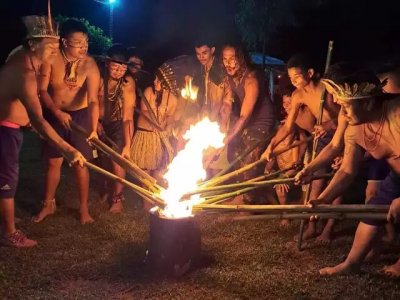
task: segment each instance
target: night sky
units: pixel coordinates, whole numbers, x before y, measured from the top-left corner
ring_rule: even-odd
[[[296,0],[290,14],[281,16],[276,21],[279,25],[269,41],[267,48],[269,54],[286,60],[291,55],[299,51],[308,52],[323,61],[329,39],[335,40],[334,60],[357,60],[368,63],[368,62],[400,52],[400,21],[396,1],[348,0]],[[138,46],[145,54],[145,65],[155,67],[167,59],[179,55],[192,53],[194,40],[198,34],[208,33],[221,44],[227,41],[238,40],[239,36],[236,29],[234,19],[236,9],[235,0],[118,0],[114,13],[114,41],[123,43],[129,46]],[[2,39],[0,50],[0,58],[2,62],[8,51],[20,43],[24,30],[20,20],[21,16],[31,14],[46,14],[47,0],[1,0],[0,32]],[[108,32],[109,8],[92,0],[52,0],[53,15],[61,14],[68,16],[83,17]],[[282,5],[288,2],[282,1]]]

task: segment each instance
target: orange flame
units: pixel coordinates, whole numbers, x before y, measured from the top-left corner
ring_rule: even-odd
[[[211,122],[207,117],[196,124],[191,126],[189,130],[183,136],[187,142],[185,148],[177,154],[177,155],[168,167],[168,170],[164,177],[168,182],[168,188],[161,191],[160,196],[166,201],[167,205],[163,212],[166,217],[175,218],[187,217],[192,215],[192,206],[201,202],[202,200],[199,195],[194,195],[188,200],[179,201],[183,195],[198,188],[198,181],[206,179],[206,171],[203,166],[203,152],[210,147],[219,148],[224,146],[223,140],[226,136],[221,132],[217,122]]]
[[[199,88],[197,86],[193,85],[192,84],[193,77],[187,76],[185,78],[185,89],[184,87],[181,91],[181,95],[184,99],[188,100],[189,99],[193,101],[195,101],[197,98]]]

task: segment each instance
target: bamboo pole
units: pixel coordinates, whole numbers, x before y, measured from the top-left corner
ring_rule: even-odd
[[[274,214],[269,214],[246,216],[238,216],[233,218],[233,220],[238,221],[258,220],[283,219],[300,219],[304,220],[309,219],[313,217],[320,219],[341,219],[339,220],[348,219],[356,219],[358,220],[363,219],[386,220],[388,214],[384,213],[320,213],[316,214],[312,213],[278,213]]]
[[[241,168],[229,173],[219,177],[213,179],[205,183],[200,185],[202,187],[211,187],[228,180],[238,175],[258,166],[266,161],[266,160],[262,158]]]
[[[164,208],[166,205],[164,201],[153,193],[143,188],[128,181],[127,180],[117,176],[116,175],[101,168],[87,161],[84,164],[90,169],[103,175],[115,181],[119,182],[123,184],[137,193],[141,196],[147,201],[154,205],[156,205],[162,208]]]
[[[309,205],[233,205],[200,204],[193,206],[193,211],[200,211],[205,210],[210,211],[233,212],[252,212],[275,213],[310,213],[314,214],[323,213],[387,213],[389,209],[389,205],[372,205],[364,204],[356,205],[358,204],[346,205],[332,205],[322,204],[313,206]]]
[[[241,183],[215,187],[205,188],[201,190],[202,192],[215,191],[221,189],[225,190],[235,188],[243,188],[240,190],[220,195],[214,198],[209,198],[202,203],[209,204],[216,203],[231,197],[237,196],[255,189],[261,188],[265,186],[270,185],[290,183],[294,182],[295,178],[285,178],[283,179],[276,179],[264,181],[252,182],[247,182]],[[326,178],[330,178],[333,174],[324,174],[313,178],[313,180],[317,179]],[[191,192],[187,194],[193,194]]]
[[[294,148],[309,142],[313,140],[313,136],[309,136],[311,137],[307,137],[306,139],[294,142],[289,146],[284,149],[282,149],[278,151],[274,151],[272,154],[272,158],[275,158],[280,155]]]
[[[127,172],[144,183],[147,187],[153,191],[161,190],[162,188],[156,184],[156,180],[140,168],[135,164],[122,156],[107,145],[97,138],[90,139],[90,141],[94,146],[108,155],[111,159],[117,163],[122,167],[127,170]],[[77,132],[88,138],[88,133],[84,128],[73,122],[71,122],[71,128]]]
[[[317,125],[321,125],[323,116],[323,112],[325,100],[325,93],[326,89],[324,87],[321,97],[320,101],[319,114],[317,121]],[[324,74],[327,72],[329,67],[332,55],[333,47],[333,41],[329,41],[327,54],[324,72]],[[298,250],[301,251],[302,241],[304,230],[305,225],[305,221],[303,220],[302,220],[300,225],[299,232],[299,237],[297,247]],[[314,138],[313,144],[311,161],[315,159],[316,155],[316,151],[318,143],[318,138]],[[306,194],[304,198],[304,203],[307,203],[309,201],[311,190],[311,184],[310,182],[307,186]]]

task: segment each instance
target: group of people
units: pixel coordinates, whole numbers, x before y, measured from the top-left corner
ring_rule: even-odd
[[[144,60],[119,43],[109,49],[104,61],[97,61],[88,54],[88,35],[86,27],[81,22],[71,19],[63,22],[59,36],[56,25],[49,17],[29,16],[23,19],[28,32],[24,45],[12,51],[0,71],[0,212],[2,220],[0,240],[1,244],[16,247],[31,247],[37,244],[15,228],[14,213],[14,197],[18,181],[18,158],[22,140],[21,127],[31,125],[44,140],[43,155],[46,165],[43,205],[41,210],[32,220],[38,223],[56,211],[55,197],[64,158],[74,167],[80,203],[80,220],[82,224],[94,222],[89,211],[89,173],[84,164],[97,156],[89,141],[99,138],[110,144],[118,153],[132,161],[163,184],[162,175],[168,164],[183,144],[182,133],[197,120],[206,117],[219,123],[221,130],[226,133],[226,151],[211,153],[207,172],[212,175],[221,169],[221,160],[233,161],[240,158],[240,164],[245,165],[263,158],[268,161],[265,169],[256,168],[244,174],[242,181],[277,168],[287,177],[294,177],[297,185],[310,184],[310,203],[341,203],[341,197],[363,163],[368,167],[366,199],[371,204],[389,204],[388,223],[396,223],[400,217],[400,169],[399,160],[400,131],[399,118],[400,68],[396,65],[374,72],[345,63],[333,64],[325,75],[321,76],[312,62],[305,55],[295,55],[287,63],[288,76],[293,86],[280,88],[285,117],[279,125],[261,72],[253,67],[241,47],[234,45],[225,45],[218,51],[209,40],[199,40],[195,45],[191,63],[174,60],[168,61],[158,68],[151,85],[144,86],[140,79]],[[367,255],[371,255],[380,241],[381,228],[385,223],[372,220],[363,220],[358,227],[352,249],[345,262],[335,267],[321,270],[321,274],[335,274],[357,269]],[[123,211],[123,185],[115,182],[106,186],[111,214]],[[198,100],[191,102],[184,99],[180,93],[182,81],[192,80],[199,89]],[[308,151],[306,143],[285,152],[280,151],[299,141],[308,139],[314,137],[313,160],[305,158]],[[339,156],[341,161],[331,181],[312,178],[326,172]],[[262,196],[259,190],[232,201],[236,203],[256,203]],[[330,241],[334,220],[329,220],[317,239],[325,243]],[[276,185],[275,189],[280,203],[286,204],[290,185]],[[112,161],[108,167],[115,174],[124,179],[126,170]],[[310,221],[305,235],[306,239],[315,237],[318,233],[316,223]],[[385,270],[391,274],[400,275],[400,261]],[[76,131],[77,126],[87,131],[88,138]],[[393,237],[394,228],[386,225],[386,232]]]

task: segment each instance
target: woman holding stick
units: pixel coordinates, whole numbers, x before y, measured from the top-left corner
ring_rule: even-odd
[[[145,89],[141,103],[141,113],[138,118],[136,131],[133,140],[130,152],[132,160],[141,168],[157,179],[157,181],[162,182],[162,173],[170,162],[173,156],[170,147],[166,147],[163,139],[169,139],[172,135],[172,128],[174,124],[174,116],[177,105],[176,89],[174,87],[173,79],[168,77],[169,72],[162,67],[156,71],[154,85]],[[154,127],[156,123],[160,127],[158,128]]]
[[[106,136],[112,140],[118,147],[117,151],[124,157],[129,158],[131,142],[134,130],[133,119],[133,115],[136,98],[135,93],[135,83],[133,79],[126,75],[127,67],[128,63],[127,59],[128,57],[126,49],[121,45],[114,45],[108,50],[106,64],[105,72],[101,81],[99,94],[100,114],[100,122],[98,129],[100,137]],[[122,204],[123,196],[123,185],[117,181],[113,183],[112,194],[110,201],[111,205],[109,209],[110,213],[120,213],[123,208]],[[125,178],[125,171],[118,163],[111,162],[113,173],[119,177]]]

